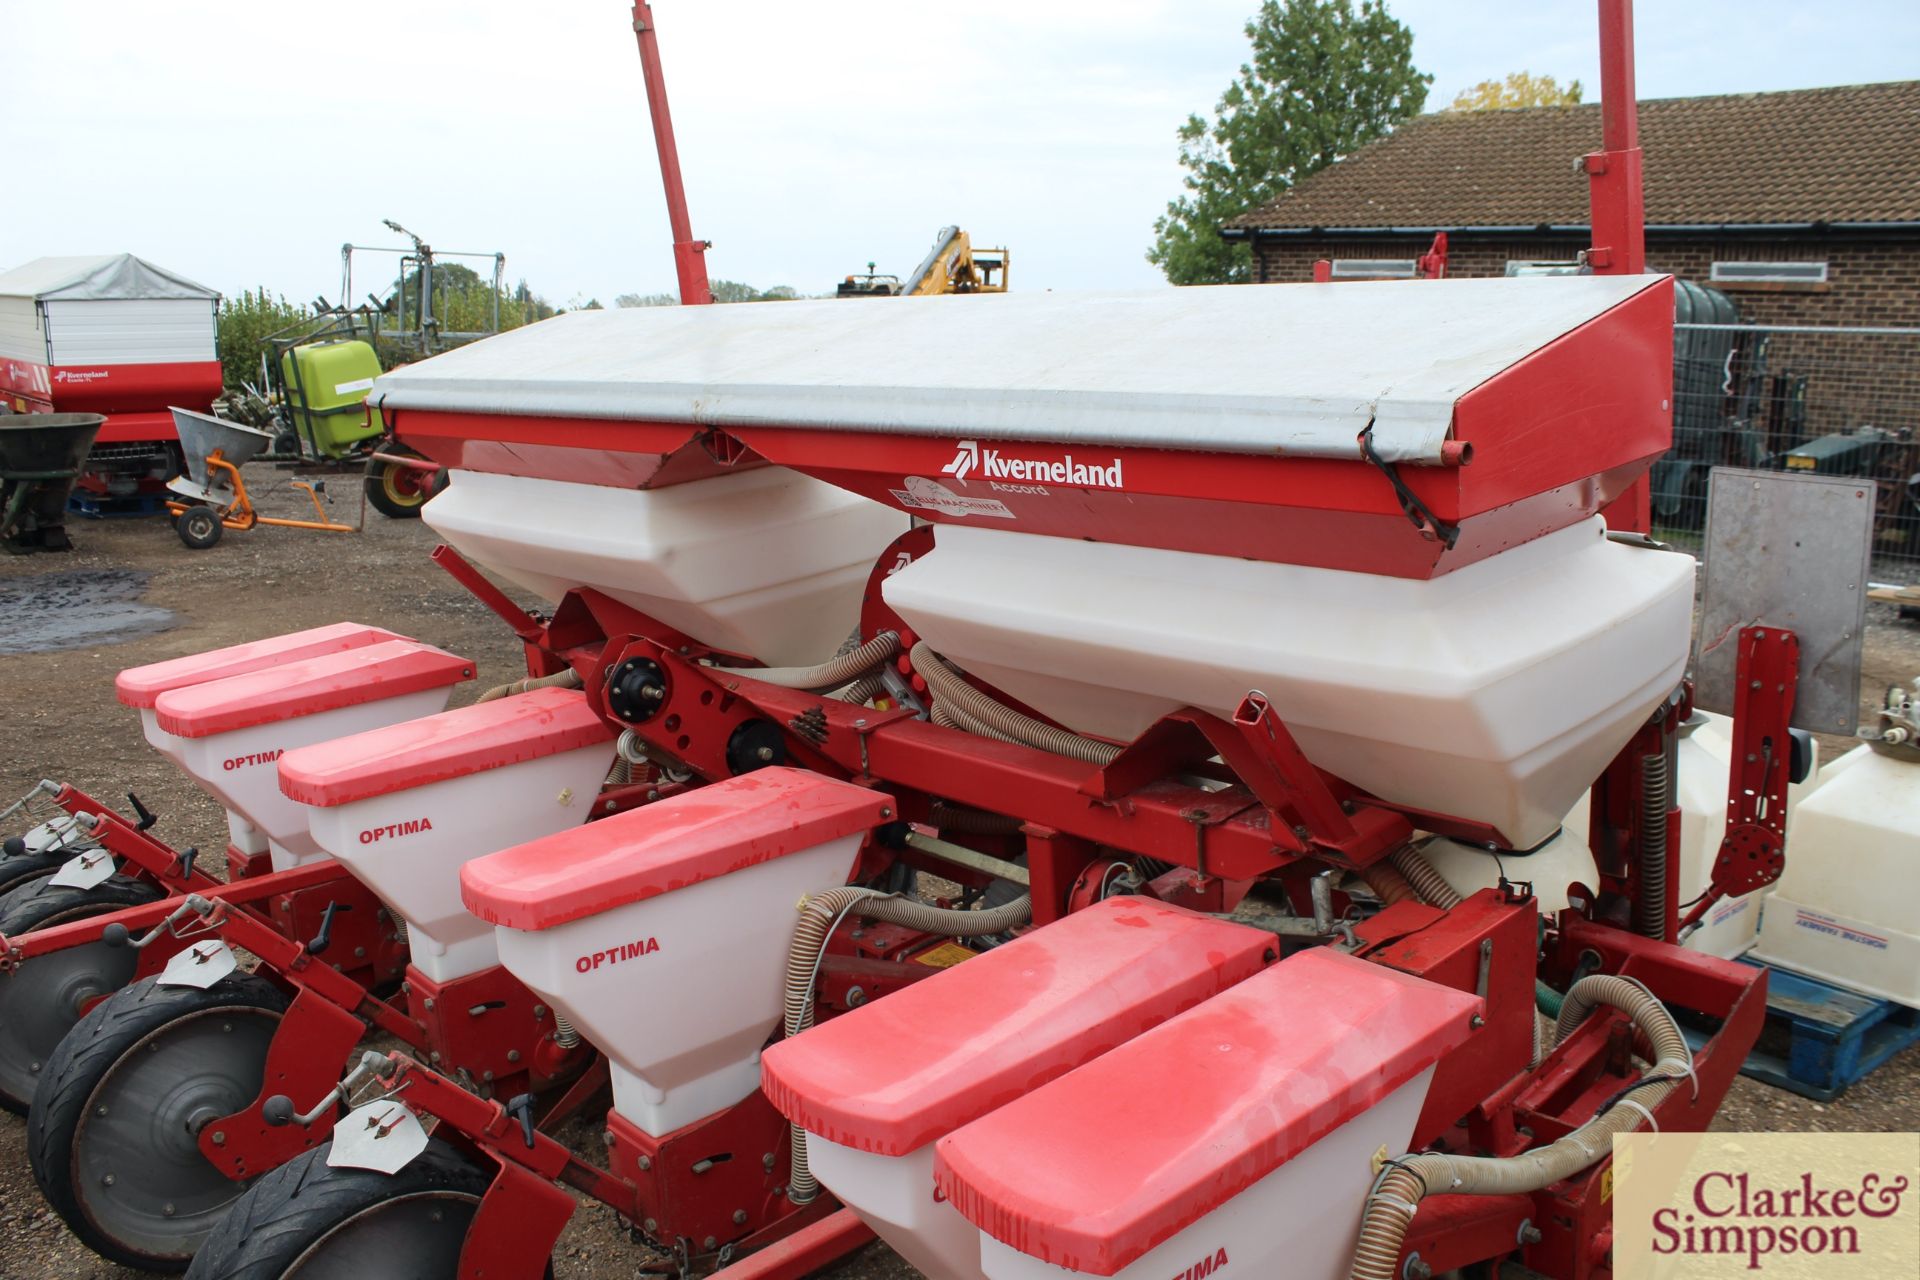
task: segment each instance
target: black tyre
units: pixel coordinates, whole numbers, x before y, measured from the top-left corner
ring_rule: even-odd
[[[302,1155],[259,1179],[208,1237],[187,1273],[188,1280],[455,1280],[463,1239],[492,1176],[447,1144],[432,1140],[424,1152],[394,1175],[327,1166],[330,1143]]]
[[[48,1203],[87,1246],[112,1261],[149,1270],[181,1271],[245,1188],[205,1161],[197,1137],[208,1122],[252,1104],[262,1088],[265,1058],[288,1002],[283,992],[262,978],[236,973],[206,989],[161,986],[149,977],[95,1005],[61,1043],[41,1076],[28,1120],[28,1153],[34,1176]]]
[[[75,849],[40,852],[27,852],[21,836],[6,837],[4,847],[0,847],[0,897],[31,880],[50,874],[80,851]]]
[[[368,502],[389,518],[404,519],[418,518],[425,503],[438,490],[436,474],[396,463],[383,462],[376,459],[368,462],[365,483]]]
[[[45,1065],[91,1001],[119,990],[131,980],[137,960],[135,952],[98,941],[26,960],[14,973],[0,976],[0,1108],[25,1115]],[[156,883],[116,875],[91,889],[50,886],[45,873],[0,897],[0,934],[15,937],[42,928],[101,915],[160,899],[165,891]]]
[[[188,507],[175,519],[176,530],[183,543],[191,549],[207,549],[219,542],[224,527],[217,514],[209,507]]]

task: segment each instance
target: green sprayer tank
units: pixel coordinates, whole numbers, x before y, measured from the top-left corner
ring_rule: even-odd
[[[370,343],[350,339],[296,346],[283,354],[281,370],[296,430],[321,457],[341,457],[360,441],[383,433],[384,427],[377,412],[369,417],[363,406],[365,396],[382,369]]]

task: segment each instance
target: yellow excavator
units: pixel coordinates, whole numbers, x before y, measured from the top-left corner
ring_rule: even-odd
[[[1009,253],[1005,248],[975,250],[967,233],[954,225],[941,229],[930,252],[911,276],[904,281],[896,275],[876,274],[874,262],[867,263],[867,273],[848,275],[836,288],[836,297],[926,296],[999,292],[1006,292]]]

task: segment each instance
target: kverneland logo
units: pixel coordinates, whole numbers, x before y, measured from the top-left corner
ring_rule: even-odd
[[[961,440],[954,459],[941,470],[963,484],[969,475],[977,473],[981,478],[1096,488],[1122,489],[1122,460],[1116,457],[1106,464],[1078,462],[1069,454],[1056,459],[1011,456],[994,447],[982,448],[975,440]]]
[[[284,752],[284,748],[265,752],[248,754],[224,759],[223,764],[223,771],[234,771],[239,769],[277,761]]]
[[[389,825],[362,830],[357,838],[362,845],[377,843],[382,840],[403,837],[434,830],[429,818],[422,817],[418,819],[406,820]]]
[[[1223,1246],[1212,1256],[1203,1258],[1185,1270],[1173,1276],[1171,1280],[1204,1280],[1227,1267],[1229,1259],[1226,1251]]]
[[[610,950],[594,952],[577,958],[575,963],[577,972],[586,973],[593,971],[605,964],[609,965],[659,952],[661,948],[655,937],[649,937],[633,942],[621,944]]]
[[[109,378],[109,371],[105,369],[91,370],[70,370],[63,369],[54,371],[53,380],[58,383],[87,382]]]

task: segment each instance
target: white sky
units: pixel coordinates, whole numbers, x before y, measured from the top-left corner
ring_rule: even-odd
[[[0,0],[0,119],[7,135],[7,195],[0,203],[0,267],[48,254],[130,251],[231,294],[260,283],[297,298],[338,295],[340,243],[397,244],[380,220],[393,217],[441,249],[504,250],[509,270],[557,303],[673,289],[667,226],[627,4],[616,0],[329,0],[321,5],[262,0]],[[900,1],[657,0],[655,7],[696,234],[712,241],[712,275],[820,293],[870,259],[902,275],[916,264],[939,226],[957,221],[982,245],[1009,245],[1015,289],[1152,286],[1160,277],[1143,259],[1153,219],[1179,188],[1175,130],[1188,111],[1209,108],[1246,54],[1241,25],[1258,0],[971,0],[954,6]],[[1913,8],[1893,0],[1642,0],[1637,17],[1641,97],[1793,88],[1920,77]],[[1393,0],[1391,11],[1416,32],[1415,63],[1435,75],[1430,105],[1477,81],[1520,69],[1580,80],[1598,97],[1594,0],[1475,3]],[[370,269],[357,294],[384,278]]]

